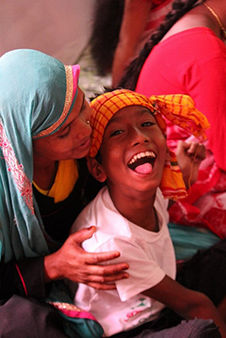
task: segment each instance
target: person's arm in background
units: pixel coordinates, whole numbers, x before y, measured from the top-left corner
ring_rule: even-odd
[[[191,142],[178,141],[177,149],[176,149],[175,153],[177,158],[178,164],[182,172],[184,181],[186,185],[187,188],[189,189],[191,185],[195,183],[197,181],[198,173],[201,162],[205,159],[206,155],[206,150],[204,145],[199,143]]]
[[[219,328],[222,338],[226,338],[226,326],[220,314],[217,309],[212,302],[207,296],[202,293],[195,291],[189,289],[184,287],[176,281],[167,276],[165,276],[162,281],[155,286],[150,289],[143,292],[142,293],[146,295],[159,301],[167,306],[186,319],[202,318],[203,319],[212,319]]]
[[[114,56],[112,70],[112,86],[115,87],[117,86],[122,76],[125,69],[136,55],[147,23],[149,18],[152,5],[152,0],[125,0],[124,12],[120,31],[119,40]]]

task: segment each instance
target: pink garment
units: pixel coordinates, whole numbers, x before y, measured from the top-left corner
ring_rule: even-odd
[[[208,141],[207,145],[208,153],[207,159],[203,162],[200,168],[198,181],[193,185],[187,198],[173,205],[170,211],[171,221],[182,224],[202,226],[208,228],[222,238],[226,238],[226,123],[226,115],[225,111],[226,103],[226,48],[224,44],[210,29],[203,27],[196,27],[176,34],[159,43],[152,51],[148,57],[141,71],[138,81],[136,91],[147,96],[155,94],[173,94],[180,93],[190,95],[195,102],[197,108],[206,115],[209,120],[211,126],[208,132]],[[174,148],[180,138],[185,140],[190,136],[180,129],[169,124],[167,130],[168,143],[169,147]]]

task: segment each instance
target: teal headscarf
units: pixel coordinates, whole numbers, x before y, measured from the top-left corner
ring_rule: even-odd
[[[64,122],[70,112],[76,97],[79,71],[79,66],[65,66],[58,60],[41,52],[27,49],[19,49],[4,54],[0,59],[0,256],[2,261],[6,262],[13,258],[18,259],[25,257],[34,257],[48,253],[48,248],[39,211],[32,192],[33,162],[32,139],[47,136],[57,131]]]

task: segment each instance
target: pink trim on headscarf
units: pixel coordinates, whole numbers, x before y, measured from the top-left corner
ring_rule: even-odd
[[[11,144],[5,132],[5,130],[1,118],[0,120],[0,148],[2,148],[3,155],[8,167],[8,171],[11,172],[12,177],[25,202],[32,214],[34,214],[33,199],[32,189],[32,185],[30,181],[26,175],[24,171],[23,165],[18,162],[15,153]]]
[[[73,99],[75,95],[77,90],[79,78],[80,70],[80,66],[77,64],[72,66],[73,82]]]

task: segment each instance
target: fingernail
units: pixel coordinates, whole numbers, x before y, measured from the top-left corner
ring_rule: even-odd
[[[88,230],[90,230],[95,227],[93,226],[91,226],[86,229]]]

